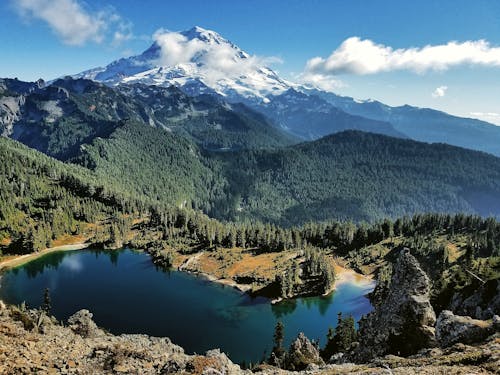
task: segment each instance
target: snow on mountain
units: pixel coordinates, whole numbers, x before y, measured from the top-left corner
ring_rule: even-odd
[[[154,36],[154,43],[140,55],[120,59],[104,67],[92,69],[78,74],[73,78],[88,78],[113,86],[125,83],[136,83],[161,86],[178,86],[186,95],[217,94],[222,96],[223,101],[232,103],[241,102],[264,114],[285,130],[304,139],[313,139],[336,131],[355,129],[376,132],[394,136],[400,136],[426,142],[441,142],[500,155],[500,128],[482,121],[451,116],[442,112],[409,106],[391,107],[375,100],[358,100],[318,89],[293,83],[282,79],[268,66],[273,61],[247,53],[215,32],[198,27],[182,32],[158,31]]]
[[[139,55],[120,59],[104,67],[92,69],[75,75],[72,77],[92,79],[111,85],[117,85],[121,83],[141,83],[150,85],[186,87],[190,91],[201,93],[212,90],[221,95],[230,101],[239,101],[243,98],[254,101],[268,102],[267,96],[281,94],[295,85],[282,79],[271,69],[265,66],[269,59],[261,58],[247,53],[215,32],[197,26],[189,30],[182,32],[159,31],[154,35],[155,42],[145,51]]]

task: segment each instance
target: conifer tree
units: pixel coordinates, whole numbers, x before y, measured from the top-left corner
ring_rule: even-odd
[[[51,303],[50,291],[49,288],[45,288],[44,295],[44,301],[42,306],[42,310],[48,315],[50,314],[52,308]]]

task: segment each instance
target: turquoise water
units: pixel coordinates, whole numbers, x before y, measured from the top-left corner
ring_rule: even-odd
[[[303,298],[272,305],[268,299],[260,297],[253,298],[230,287],[210,282],[204,278],[176,271],[166,272],[156,267],[145,253],[125,249],[117,251],[84,250],[52,253],[4,273],[0,280],[0,298],[7,302],[18,304],[25,301],[30,308],[42,305],[44,288],[50,288],[52,303],[52,312],[59,320],[65,320],[77,310],[85,308],[93,312],[96,323],[113,333],[141,333],[157,336],[167,336],[190,353],[204,353],[207,349],[220,348],[235,362],[261,361],[265,351],[269,354],[275,324],[279,319],[285,324],[286,345],[302,330],[310,339],[320,339],[321,345],[325,343],[328,327],[336,324],[338,311],[353,315],[357,320],[372,309],[365,295],[369,290],[355,284],[345,283],[340,285],[334,293],[326,297]]]

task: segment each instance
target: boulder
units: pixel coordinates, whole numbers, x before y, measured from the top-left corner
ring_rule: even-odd
[[[286,368],[294,371],[303,370],[307,368],[311,365],[325,365],[320,355],[318,347],[311,342],[303,333],[299,333],[298,337],[291,345],[288,353],[286,357]]]
[[[92,319],[93,315],[89,310],[83,309],[71,316],[68,320],[69,325],[73,332],[86,338],[90,338],[99,336],[103,333],[97,326]]]
[[[434,327],[436,316],[429,299],[431,284],[427,275],[420,266],[416,258],[411,255],[408,249],[403,249],[396,262],[390,284],[384,298],[378,306],[359,323],[359,346],[352,355],[353,359],[357,361],[366,361],[389,354],[402,355],[413,355],[423,348],[436,346]]]
[[[454,293],[450,303],[448,309],[459,315],[469,316],[476,319],[486,320],[491,318],[496,314],[500,314],[500,279],[490,280],[483,284],[477,285],[477,282]]]
[[[494,333],[500,330],[500,318],[496,315],[491,320],[480,320],[474,319],[468,316],[461,316],[453,314],[453,312],[444,309],[439,316],[436,325],[436,337],[440,346],[443,347],[447,347],[457,343],[470,344],[482,341]]]

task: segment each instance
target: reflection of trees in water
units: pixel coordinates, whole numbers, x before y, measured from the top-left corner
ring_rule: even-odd
[[[11,272],[16,275],[22,269],[26,271],[27,277],[31,279],[42,273],[46,270],[58,268],[66,257],[75,255],[75,252],[58,251],[46,255],[40,258],[31,261],[19,267],[12,269]],[[98,249],[94,249],[90,250],[88,249],[84,252],[94,254],[96,259],[104,255],[109,257],[111,263],[116,267],[120,252],[119,250],[113,251]]]
[[[280,319],[285,316],[293,313],[296,309],[299,302],[305,305],[308,310],[310,310],[316,306],[321,315],[324,316],[328,310],[329,307],[333,301],[334,293],[332,293],[327,296],[319,297],[310,297],[298,299],[294,299],[286,300],[276,304],[271,305],[272,312],[277,319]]]
[[[120,254],[120,251],[116,250],[111,250],[113,251],[109,251],[109,258],[112,265],[116,267],[118,263],[118,259]]]
[[[21,267],[25,271],[29,279],[35,278],[38,274],[42,274],[45,269],[57,269],[64,259],[69,253],[61,251],[62,252],[55,252],[34,260],[14,270],[17,272]]]
[[[171,275],[173,268],[171,267],[162,266],[162,265],[153,264],[154,267],[157,272],[162,272],[169,280],[171,277]]]
[[[105,254],[109,254],[110,252],[109,250],[99,249],[93,249],[88,251],[92,252],[94,254],[96,259],[98,259],[100,255]]]
[[[292,314],[295,310],[297,306],[297,300],[295,299],[291,299],[289,300],[281,301],[281,302],[274,304],[271,305],[271,309],[276,319],[280,319],[288,315]]]
[[[309,310],[314,307],[317,307],[320,314],[323,316],[325,315],[329,307],[333,301],[333,298],[335,293],[330,293],[330,294],[326,296],[316,297],[310,297],[304,298],[301,300],[302,302],[307,308]]]

